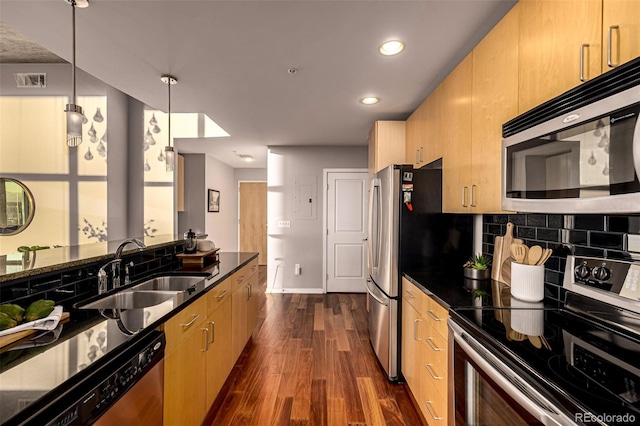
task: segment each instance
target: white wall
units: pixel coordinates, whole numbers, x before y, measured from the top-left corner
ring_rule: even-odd
[[[322,272],[323,254],[323,168],[367,168],[367,146],[341,147],[333,146],[313,147],[303,146],[291,147],[269,147],[267,174],[268,190],[268,279],[267,284],[269,292],[283,292],[321,293],[323,289]],[[315,204],[315,217],[305,219],[306,210],[301,210],[296,218],[296,181],[304,187],[315,182],[317,190],[311,196]],[[290,228],[278,228],[278,221],[290,220]],[[302,272],[298,277],[294,273],[295,263],[300,263]],[[304,209],[308,207],[308,201],[306,197],[302,204]]]
[[[238,224],[238,213],[237,209],[238,201],[238,189],[235,177],[235,170],[231,167],[206,154],[206,162],[205,191],[202,199],[207,200],[207,189],[212,189],[220,191],[220,213],[205,212],[205,228],[210,240],[214,241],[216,247],[220,247],[222,251],[232,252],[238,250],[238,238],[237,234]]]

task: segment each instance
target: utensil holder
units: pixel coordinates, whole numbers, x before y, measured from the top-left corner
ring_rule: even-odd
[[[532,336],[539,336],[544,334],[544,319],[543,302],[528,302],[520,300],[512,296],[511,299],[511,328],[521,333]]]
[[[544,265],[533,265],[521,264],[513,262],[511,265],[511,295],[518,299],[529,302],[538,302],[543,300],[544,296]]]

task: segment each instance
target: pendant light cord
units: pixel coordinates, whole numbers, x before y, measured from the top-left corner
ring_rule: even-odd
[[[76,102],[76,42],[76,25],[75,18],[76,0],[71,0],[72,12],[72,81],[73,91],[72,102],[75,106]]]
[[[171,86],[171,81],[172,77],[168,77],[167,79],[168,89],[168,146],[171,146],[171,96],[170,92]]]

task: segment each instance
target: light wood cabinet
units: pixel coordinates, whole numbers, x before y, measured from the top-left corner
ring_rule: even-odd
[[[502,211],[501,202],[502,155],[501,151],[502,131],[502,124],[518,115],[518,36],[520,12],[519,5],[516,5],[473,50],[472,96],[471,107],[471,177],[468,202],[470,213],[494,213]]]
[[[371,175],[392,164],[403,164],[405,160],[406,132],[406,126],[405,121],[376,121],[370,131],[368,139],[368,170]]]
[[[166,343],[164,395],[164,425],[199,425],[220,391],[257,322],[257,267],[257,258],[196,300],[164,324]]]
[[[250,337],[257,323],[257,313],[258,309],[257,300],[257,292],[258,288],[257,283],[257,258],[235,274],[234,290],[232,296],[232,340],[231,344],[233,361],[235,362],[241,353]]]
[[[411,304],[411,300],[403,291],[402,306],[402,320],[401,367],[404,378],[409,387],[414,394],[414,396],[418,401],[418,393],[420,388],[419,375],[420,358],[417,354],[419,353],[420,332],[424,325],[423,319],[420,316],[419,311]],[[405,289],[410,288],[416,288],[403,277],[403,285]]]
[[[177,335],[168,333],[170,326],[180,325],[177,321],[173,321],[179,314],[167,322],[166,335],[167,349],[172,348],[165,356],[164,373],[165,380],[164,385],[163,423],[168,426],[179,425],[196,425],[200,424],[205,415],[208,408],[205,401],[206,389],[206,382],[201,379],[206,373],[206,344],[207,334],[206,329],[203,325],[205,318],[201,317],[188,328],[180,337],[179,343],[175,342]]]
[[[519,112],[524,112],[578,85],[582,82],[593,78],[601,73],[602,53],[602,0],[521,0],[519,4],[521,11],[519,38]]]
[[[451,213],[468,212],[470,207],[471,165],[471,108],[472,86],[472,73],[473,69],[472,54],[469,54],[447,77],[443,83],[443,117],[442,121],[443,179],[442,201],[443,211]]]
[[[442,157],[442,87],[440,84],[410,117],[406,120],[406,139],[405,162],[412,163],[416,169],[430,163]]]
[[[232,312],[231,293],[226,293],[220,299],[216,299],[216,306],[214,310],[207,319],[206,324],[208,331],[208,336],[209,341],[206,353],[206,405],[207,409],[212,405],[225,382],[233,367],[234,363],[231,350],[232,332]]]
[[[402,373],[424,417],[429,425],[446,425],[448,421],[448,332],[447,325],[448,311],[432,298],[423,292],[403,277],[402,320]]]
[[[605,72],[620,64],[627,62],[640,56],[640,1],[636,0],[603,0],[603,32],[602,44],[603,48],[602,61],[602,71]]]
[[[448,332],[447,321],[449,317],[447,309],[443,307],[432,297],[425,295],[426,302],[424,303],[423,318],[426,324],[426,333],[421,345],[421,404],[422,411],[429,425],[446,425],[448,421]]]

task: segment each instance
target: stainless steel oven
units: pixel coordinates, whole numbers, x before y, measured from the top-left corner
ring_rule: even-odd
[[[563,425],[574,424],[571,418],[566,415],[550,395],[545,395],[530,384],[516,364],[510,364],[499,358],[486,349],[484,345],[454,322],[449,319],[450,335],[450,361],[453,365],[454,401],[450,408],[450,418],[455,419],[455,425],[502,425],[506,426],[527,425]]]
[[[449,323],[449,365],[453,383],[453,395],[449,408],[449,416],[458,425],[523,425],[534,424],[557,425],[619,425],[640,423],[640,304],[640,263],[617,260],[570,256],[566,259],[565,280],[566,299],[563,305],[524,302],[512,297],[509,287],[494,281],[491,286],[492,306],[452,309]]]
[[[525,212],[584,213],[588,212],[607,213],[640,213],[640,58],[584,84],[510,121],[503,126],[502,159],[502,207],[506,210]]]

